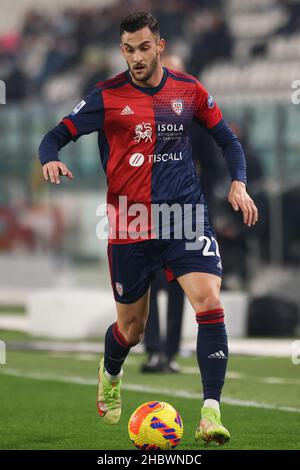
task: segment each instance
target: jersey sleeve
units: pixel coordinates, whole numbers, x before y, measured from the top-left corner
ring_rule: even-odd
[[[205,128],[209,129],[219,123],[222,118],[222,113],[220,109],[212,97],[205,88],[201,85],[199,81],[196,81],[196,107],[194,115],[194,119],[202,124]]]
[[[101,90],[95,89],[78,104],[70,115],[67,116],[62,119],[61,123],[65,125],[72,136],[72,140],[76,141],[80,136],[92,133],[93,132],[99,131],[103,128],[104,116],[104,105]]]

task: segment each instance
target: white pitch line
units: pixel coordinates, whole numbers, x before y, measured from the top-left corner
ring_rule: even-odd
[[[0,370],[0,372],[4,375],[41,380],[57,381],[67,383],[71,383],[83,385],[88,385],[97,386],[97,380],[93,379],[87,379],[76,376],[63,377],[52,374],[44,374],[33,372],[24,372],[14,369],[5,368]],[[137,384],[123,384],[123,389],[126,390],[144,393],[160,394],[189,399],[202,399],[201,394],[184,390],[176,390],[165,388],[145,386]],[[229,405],[265,409],[271,410],[300,413],[300,408],[284,406],[278,406],[266,403],[262,403],[253,401],[241,400],[228,397],[223,397],[221,402]]]
[[[98,355],[90,353],[71,353],[49,352],[49,356],[52,357],[63,358],[82,361],[92,361],[94,362],[98,360]],[[285,378],[277,377],[255,377],[251,376],[251,381],[254,381],[260,383],[279,385],[300,385],[300,380],[294,379]],[[234,371],[228,371],[226,374],[226,379],[233,380],[247,380],[250,376],[246,374],[240,372]],[[199,368],[191,366],[183,366],[181,369],[181,373],[188,375],[199,375]],[[138,365],[138,361],[136,361],[134,357],[132,358],[130,357],[126,359],[126,365]]]
[[[254,381],[258,383],[272,384],[283,385],[300,385],[300,379],[293,379],[277,377],[256,377],[250,376],[246,374],[235,371],[228,371],[226,374],[226,379],[233,380],[245,380],[250,378],[252,382]],[[181,372],[188,375],[199,374],[199,368],[190,366],[192,367],[182,367]]]
[[[190,366],[186,366],[181,368],[181,373],[189,375],[198,375],[199,373],[199,368],[197,367]],[[239,372],[234,371],[230,371],[226,373],[226,378],[229,379],[243,379],[248,377],[244,374]],[[253,377],[251,377],[251,379],[252,381]],[[127,359],[126,362],[127,364]]]
[[[92,361],[94,362],[98,360],[98,354],[86,353],[71,353],[49,352],[49,356],[52,357],[63,358],[82,361]],[[255,377],[251,376],[251,381],[253,381],[260,383],[279,385],[300,385],[300,380],[294,379],[285,378],[277,377]],[[246,374],[240,372],[234,371],[228,371],[226,374],[226,379],[231,380],[247,380],[250,376]],[[199,375],[199,368],[192,366],[184,366],[180,368],[182,374],[191,375]],[[133,365],[138,366],[138,361],[136,361],[134,357],[128,357],[126,360],[126,365],[133,366]]]

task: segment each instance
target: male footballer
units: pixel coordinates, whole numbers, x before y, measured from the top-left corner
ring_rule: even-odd
[[[147,320],[150,285],[156,271],[163,267],[169,281],[178,281],[193,307],[198,328],[196,353],[203,385],[203,403],[200,420],[194,439],[225,444],[230,438],[229,431],[221,424],[220,399],[225,377],[228,355],[227,336],[224,321],[224,312],[220,299],[222,264],[214,231],[210,224],[208,211],[193,164],[190,136],[190,129],[193,119],[205,128],[221,148],[227,162],[232,181],[227,198],[234,211],[241,210],[244,223],[250,227],[258,221],[258,211],[246,188],[246,168],[245,157],[239,141],[225,121],[217,104],[195,77],[160,66],[160,57],[165,48],[165,41],[161,38],[157,21],[150,13],[136,12],[127,16],[120,24],[120,47],[128,69],[113,78],[98,83],[88,96],[81,101],[70,115],[65,118],[43,138],[39,151],[45,180],[58,184],[62,175],[73,178],[72,173],[58,157],[58,151],[72,140],[76,141],[81,136],[97,131],[101,162],[107,178],[107,210],[109,221],[108,256],[112,288],[116,305],[117,319],[108,329],[105,336],[105,351],[99,367],[98,411],[103,420],[110,424],[118,424],[121,414],[121,380],[123,373],[122,366],[131,348],[141,341]],[[162,205],[175,211],[168,221],[153,222],[153,213]],[[190,221],[195,233],[195,243],[191,243],[190,231],[178,230],[178,225],[184,228]]]

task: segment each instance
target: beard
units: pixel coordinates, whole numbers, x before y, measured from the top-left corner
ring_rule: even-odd
[[[136,80],[142,82],[146,82],[150,79],[157,67],[158,62],[158,58],[159,57],[155,56],[149,65],[144,64],[144,68],[139,71],[134,68],[135,67],[130,67],[128,63],[128,65],[130,72],[134,78]]]

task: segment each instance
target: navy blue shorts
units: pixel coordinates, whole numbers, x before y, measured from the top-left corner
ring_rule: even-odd
[[[168,281],[176,280],[179,276],[193,272],[201,272],[213,274],[222,277],[222,265],[217,242],[214,232],[210,225],[206,225],[204,233],[196,250],[187,249],[187,240],[183,239],[168,239],[170,240],[157,239],[147,240],[129,244],[118,244],[108,243],[108,256],[112,286],[115,300],[125,304],[134,302],[144,295],[150,286],[157,270],[164,268]]]

